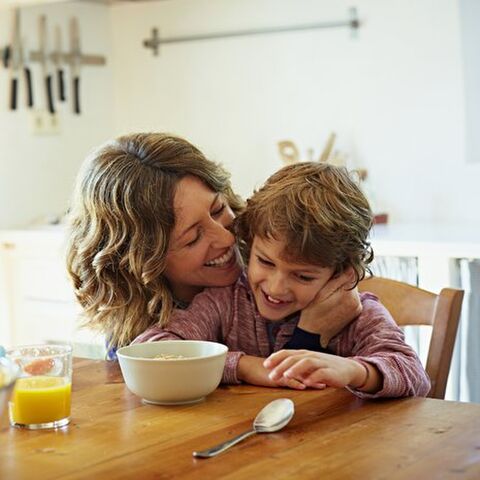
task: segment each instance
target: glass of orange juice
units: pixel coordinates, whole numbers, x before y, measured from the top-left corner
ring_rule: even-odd
[[[12,393],[16,378],[18,374],[18,366],[11,360],[0,356],[0,429],[8,424],[7,417],[8,403]]]
[[[20,368],[20,375],[15,384],[9,406],[10,422],[12,426],[30,429],[59,428],[68,424],[70,420],[72,369],[72,347],[67,345],[34,345],[30,346],[21,346],[7,351],[7,357],[15,361]]]

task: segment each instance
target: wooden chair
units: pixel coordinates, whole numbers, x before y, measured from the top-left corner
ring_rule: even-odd
[[[438,295],[402,282],[380,277],[370,277],[361,281],[359,285],[359,291],[367,291],[375,294],[392,315],[399,326],[416,325],[428,325],[433,326],[426,366],[426,370],[431,380],[432,385],[428,397],[440,399],[444,399],[446,387],[463,299],[464,291],[456,289],[444,288]]]

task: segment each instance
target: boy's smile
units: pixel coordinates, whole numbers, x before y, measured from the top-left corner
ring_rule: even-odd
[[[272,239],[265,239],[255,236],[252,245],[248,268],[248,278],[260,314],[268,320],[279,321],[308,306],[331,277],[334,269],[313,265],[296,263],[287,259],[284,254],[285,248],[284,242]]]

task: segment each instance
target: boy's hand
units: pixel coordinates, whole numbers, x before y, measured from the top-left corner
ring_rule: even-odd
[[[286,387],[299,390],[303,390],[307,387],[303,383],[293,378],[288,378],[284,377],[280,378],[276,381],[271,379],[269,376],[269,372],[263,365],[265,359],[263,358],[245,355],[240,358],[238,365],[237,375],[239,379],[246,383],[260,386],[273,387]]]
[[[298,326],[302,329],[312,333],[321,333],[319,326],[318,319],[322,319],[322,325],[329,324],[343,324],[357,317],[362,311],[362,307],[357,288],[352,290],[348,290],[352,285],[354,280],[353,269],[349,268],[342,274],[335,278],[330,279],[320,291],[315,298],[306,308],[302,310]]]
[[[279,382],[282,378],[289,379],[294,379],[309,387],[318,388],[323,385],[341,388],[349,385],[354,388],[364,385],[368,379],[365,367],[355,360],[334,355],[304,350],[282,350],[273,354],[264,361],[264,367],[270,370],[269,377],[273,382]]]

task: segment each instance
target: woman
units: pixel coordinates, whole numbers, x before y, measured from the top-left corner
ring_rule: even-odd
[[[87,158],[78,177],[70,216],[71,232],[67,255],[68,272],[73,280],[76,296],[83,307],[87,326],[102,331],[109,340],[109,347],[114,349],[127,344],[153,324],[166,325],[173,307],[183,308],[205,287],[226,286],[235,282],[241,272],[241,258],[230,228],[236,213],[242,209],[243,202],[232,190],[227,172],[222,167],[207,159],[198,149],[182,138],[162,133],[144,133],[124,136],[102,146]],[[359,314],[360,305],[356,291],[348,291],[341,287],[349,283],[348,274],[329,281],[309,313],[333,317],[352,318]]]

